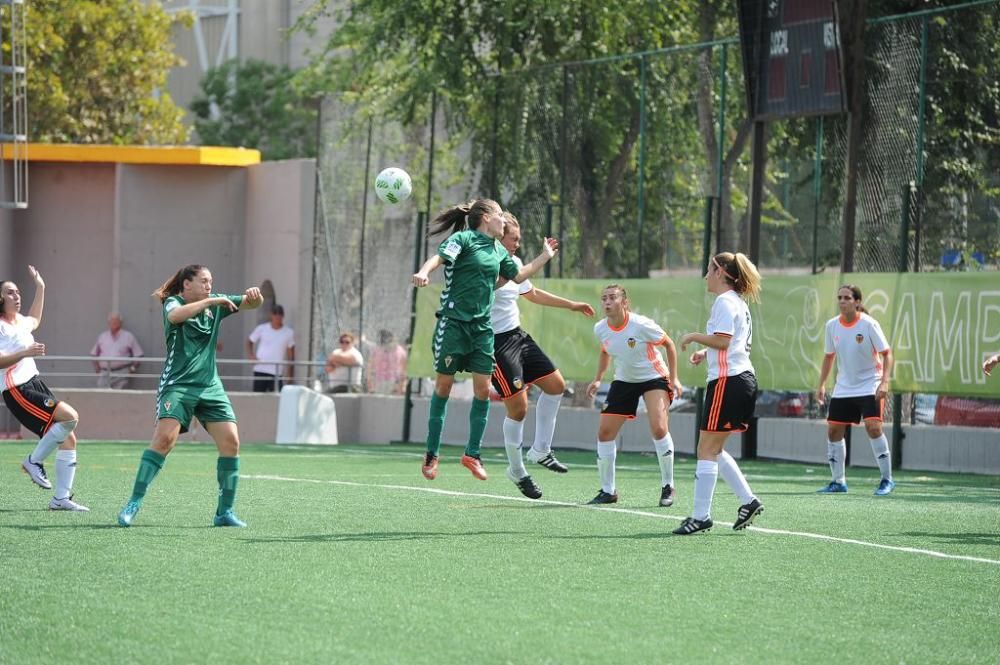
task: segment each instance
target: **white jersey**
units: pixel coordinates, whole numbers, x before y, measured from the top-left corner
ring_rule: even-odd
[[[889,344],[878,322],[870,316],[864,313],[860,314],[849,324],[839,316],[831,319],[826,323],[825,351],[828,356],[835,354],[837,359],[837,381],[831,397],[836,398],[867,396],[874,395],[882,377],[882,354],[889,350]]]
[[[294,347],[294,332],[292,328],[283,325],[276,330],[269,321],[258,325],[251,333],[248,338],[255,346],[255,356],[260,361],[276,361],[287,360],[287,350]],[[253,366],[253,371],[278,376],[287,365],[278,365],[259,362]]]
[[[518,297],[534,289],[529,279],[519,284],[509,281],[495,291],[494,300],[491,311],[491,317],[492,327],[495,335],[510,331],[520,327],[520,321],[518,301]],[[515,256],[511,256],[519,271],[523,266],[521,260]]]
[[[749,308],[743,299],[732,289],[717,296],[712,307],[706,329],[708,335],[723,335],[730,338],[728,348],[723,350],[707,348],[708,371],[707,380],[712,381],[722,376],[735,376],[748,371],[755,372],[750,359],[750,353],[752,341],[752,323]]]
[[[22,351],[35,343],[33,335],[33,319],[17,314],[14,322],[10,323],[0,318],[0,353],[7,355]],[[24,384],[39,374],[33,357],[26,357],[4,371],[4,381],[0,390],[4,390]]]
[[[606,318],[595,324],[594,330],[603,350],[613,358],[615,366],[614,380],[632,383],[640,383],[659,378],[670,378],[667,366],[657,347],[665,343],[666,335],[662,328],[651,319],[639,314],[626,312],[625,323],[619,328],[612,327]]]

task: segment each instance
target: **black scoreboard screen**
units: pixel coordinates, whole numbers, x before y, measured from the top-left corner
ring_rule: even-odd
[[[754,121],[788,117],[843,113],[846,109],[842,69],[843,60],[839,32],[836,2],[829,0],[738,0],[741,39],[749,112]]]

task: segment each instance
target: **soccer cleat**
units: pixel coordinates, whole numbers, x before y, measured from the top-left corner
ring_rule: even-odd
[[[484,481],[488,479],[488,475],[482,464],[479,456],[463,455],[460,461],[462,465],[469,469],[473,476],[478,479]]]
[[[223,514],[215,516],[213,520],[213,526],[218,527],[247,527],[246,523],[241,520],[234,514],[232,510],[226,510]]]
[[[610,504],[617,503],[619,498],[617,492],[612,493],[608,493],[601,489],[595,497],[588,502],[588,504]]]
[[[31,479],[35,484],[42,488],[47,490],[52,489],[52,485],[47,476],[43,464],[33,462],[30,458],[30,453],[24,460],[21,465],[22,469]]]
[[[523,495],[531,499],[540,499],[542,496],[542,491],[534,481],[529,474],[522,478],[518,479],[508,466],[506,473],[507,476],[518,488]]]
[[[662,487],[659,503],[660,507],[669,507],[673,505],[676,491],[671,485],[666,485]]]
[[[53,497],[49,504],[49,510],[53,511],[57,511],[61,510],[77,512],[89,512],[89,508],[81,504],[73,502],[72,495],[66,498],[60,499]]]
[[[878,486],[874,492],[874,496],[885,496],[891,493],[895,486],[895,482],[892,480],[883,478]]]
[[[763,512],[763,506],[759,500],[755,498],[748,503],[741,506],[738,510],[737,518],[732,526],[733,530],[740,530],[744,529],[750,525],[755,517]]]
[[[422,467],[422,473],[427,480],[434,480],[438,472],[438,463],[439,461],[438,456],[429,452],[426,453],[424,463]]]
[[[534,462],[556,473],[568,473],[568,468],[563,464],[550,452],[546,453],[542,455],[536,452],[531,448],[526,453],[526,457],[529,461]]]
[[[135,501],[129,501],[118,515],[118,524],[123,527],[129,527],[131,526],[135,516],[138,513],[140,506],[139,502]]]
[[[841,483],[833,481],[826,486],[816,491],[816,493],[824,494],[843,493],[848,493],[848,487],[846,483]]]
[[[688,517],[682,521],[681,525],[671,532],[676,535],[689,535],[700,532],[708,532],[713,526],[713,522],[710,517],[703,520],[699,520],[692,517]]]

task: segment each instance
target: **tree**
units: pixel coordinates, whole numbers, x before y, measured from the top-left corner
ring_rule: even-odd
[[[250,60],[243,64],[233,60],[209,71],[201,81],[201,94],[191,102],[191,109],[196,117],[194,125],[202,144],[244,146],[260,149],[265,160],[274,160],[298,157],[314,157],[316,153],[316,106],[292,86],[294,72],[287,67],[280,67],[257,60]]]
[[[181,120],[184,113],[163,90],[169,69],[182,61],[174,53],[170,38],[171,27],[175,20],[190,24],[189,15],[169,16],[159,3],[145,3],[138,0],[31,0],[25,7],[25,25],[29,140],[41,142],[136,144],[184,143],[188,133]],[[5,33],[4,52],[10,53],[9,33]],[[3,19],[9,20],[10,7],[3,7]]]

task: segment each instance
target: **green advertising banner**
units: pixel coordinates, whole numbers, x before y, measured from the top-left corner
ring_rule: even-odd
[[[751,306],[753,321],[752,359],[761,389],[814,391],[824,351],[825,322],[837,315],[836,290],[843,283],[857,284],[862,290],[867,311],[880,322],[892,347],[896,362],[892,380],[893,390],[984,397],[1000,395],[1000,377],[985,378],[980,368],[984,359],[1000,350],[1000,276],[994,273],[921,274],[867,273],[840,276],[836,274],[764,277],[762,303]],[[584,280],[534,279],[535,286],[567,298],[591,303],[599,314],[593,320],[567,310],[542,307],[521,299],[522,328],[528,331],[569,380],[593,381],[599,350],[592,328],[601,315],[598,297],[610,280]],[[706,292],[704,280],[692,277],[618,281],[627,289],[633,310],[656,320],[677,343],[686,332],[703,332],[714,296]],[[409,365],[410,376],[434,376],[431,341],[440,290],[440,284],[418,290],[417,326]],[[692,367],[680,353],[680,378],[689,388],[705,384],[705,366]]]

